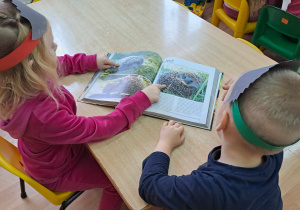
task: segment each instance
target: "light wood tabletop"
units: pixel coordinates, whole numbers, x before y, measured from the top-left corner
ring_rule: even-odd
[[[273,64],[274,61],[208,23],[170,0],[133,1],[125,0],[115,0],[111,1],[99,0],[44,0],[30,5],[30,6],[47,17],[51,25],[55,41],[59,45],[58,56],[66,53],[71,55],[80,52],[88,54],[94,54],[100,52],[128,52],[149,50],[157,52],[162,58],[169,57],[177,57],[213,67],[224,73],[224,81],[231,75],[236,75],[245,71]],[[141,116],[133,125],[130,130],[102,142],[88,144],[88,146],[119,192],[129,209],[142,209],[150,207],[138,195],[138,184],[142,169],[142,162],[153,150],[157,142],[161,125],[165,121],[147,116]],[[188,174],[206,161],[208,153],[216,146],[220,144],[214,125],[212,131],[205,130],[184,125],[186,138],[186,142],[172,153],[169,174],[174,175]],[[63,78],[62,82],[77,100],[94,74],[88,73],[83,75],[74,75]],[[104,115],[109,113],[114,109],[77,102],[78,115],[85,116]],[[218,107],[222,104],[219,99]],[[222,90],[220,96],[224,95]]]

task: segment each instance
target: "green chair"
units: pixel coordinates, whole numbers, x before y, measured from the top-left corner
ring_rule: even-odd
[[[273,6],[266,6],[261,10],[257,24],[251,41],[255,46],[259,47],[263,47],[286,59],[291,60],[296,59],[300,59],[300,18],[292,14]]]

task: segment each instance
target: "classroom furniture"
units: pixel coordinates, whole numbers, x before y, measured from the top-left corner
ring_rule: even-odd
[[[55,205],[61,205],[60,210],[64,210],[79,196],[83,193],[83,191],[71,192],[58,192],[52,191],[46,188],[34,180],[28,175],[26,173],[24,169],[21,157],[17,148],[12,144],[2,137],[0,135],[0,166],[16,176],[20,178],[21,198],[23,199],[27,197],[25,189],[25,182],[31,186],[47,199],[50,202]]]
[[[300,18],[292,14],[273,6],[266,6],[261,10],[255,31],[254,32],[251,42],[258,47],[263,47],[269,50],[286,59],[291,60],[296,59],[300,59]]]
[[[163,57],[177,57],[213,67],[224,73],[223,81],[227,80],[230,75],[237,75],[245,71],[275,64],[275,62],[262,54],[258,53],[246,45],[240,45],[241,42],[169,0],[135,1],[120,1],[88,0],[84,2],[71,0],[47,0],[28,5],[45,15],[51,25],[54,40],[63,51],[71,55],[80,52],[88,54],[94,54],[100,52],[110,53],[117,52],[129,52],[146,50],[155,51]],[[146,209],[151,207],[138,196],[138,184],[142,168],[142,162],[155,148],[163,120],[146,116],[140,116],[130,129],[107,140],[95,143],[89,143],[88,146],[95,158],[113,183],[129,209]],[[220,141],[215,131],[215,119],[211,131],[184,125],[186,139],[184,144],[173,151],[171,158],[169,174],[174,175],[188,174],[206,161],[208,153],[216,146],[220,145]],[[79,98],[93,76],[93,72],[81,75],[77,74],[62,78],[61,82],[73,95],[76,101]],[[86,117],[98,115],[105,115],[113,111],[113,108],[88,104],[77,102],[77,115]],[[221,103],[221,97],[219,97],[217,111]],[[224,91],[222,89],[219,96],[223,95]]]
[[[237,39],[245,44],[246,44],[250,47],[263,54],[263,52],[257,47],[250,42],[246,40],[241,38],[237,38]]]
[[[186,0],[182,3],[172,0],[179,5],[195,14],[200,17],[201,17],[204,11],[206,4],[207,1],[205,0]]]
[[[215,0],[214,5],[211,23],[212,24],[218,27],[220,22],[220,21],[224,22],[228,27],[234,31],[234,35],[232,35],[236,38],[241,38],[247,33],[253,32],[255,28],[256,24],[256,22],[248,22],[249,14],[249,6],[247,0]],[[224,2],[225,2],[230,6],[236,10],[240,11],[239,12],[237,20],[234,19],[228,16],[225,11],[223,7]]]

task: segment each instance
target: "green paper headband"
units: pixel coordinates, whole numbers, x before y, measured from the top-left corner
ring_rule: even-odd
[[[244,122],[240,113],[238,102],[238,100],[234,100],[236,101],[232,102],[232,110],[234,122],[239,132],[245,140],[251,144],[256,146],[262,148],[273,151],[282,149],[286,147],[294,144],[298,142],[300,139],[299,139],[295,142],[289,145],[274,145],[266,142],[259,138]]]

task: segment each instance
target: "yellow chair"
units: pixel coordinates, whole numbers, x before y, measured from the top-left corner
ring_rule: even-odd
[[[234,31],[234,37],[237,38],[241,38],[247,33],[253,32],[256,26],[256,22],[248,22],[249,14],[249,6],[247,2],[247,0],[215,0],[213,11],[213,13],[211,23],[212,24],[218,27],[220,22],[220,20],[225,23],[228,27]],[[239,12],[237,20],[233,19],[227,15],[223,8],[224,1],[230,6],[236,10],[240,11]]]
[[[263,52],[258,48],[250,42],[241,38],[237,38],[237,39],[246,44],[250,47],[254,49],[263,54]]]
[[[0,136],[0,166],[20,178],[21,196],[23,199],[27,197],[25,190],[25,186],[24,181],[26,182],[36,190],[54,205],[61,205],[60,210],[64,210],[69,205],[79,196],[85,191],[69,192],[59,192],[51,191],[28,176],[24,170],[22,160],[17,148],[9,142]]]

